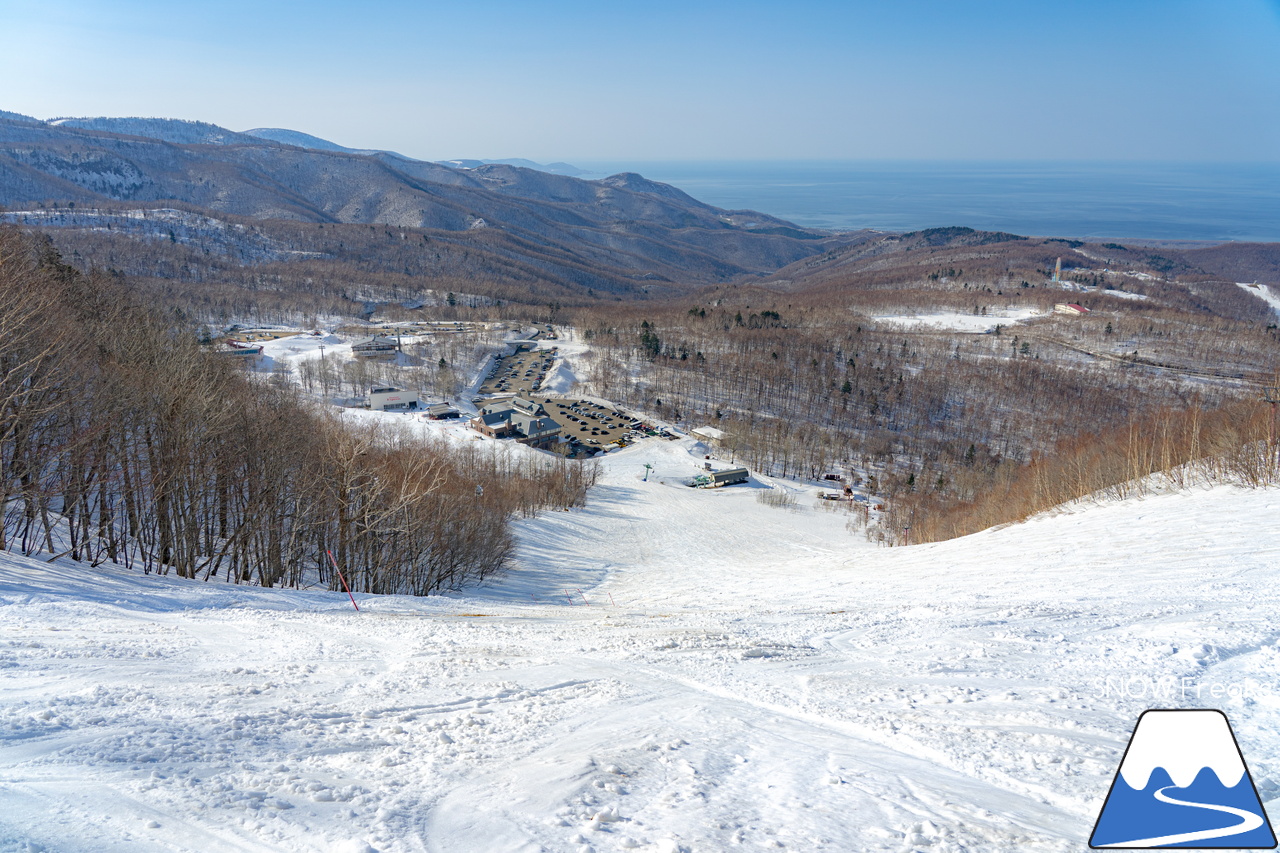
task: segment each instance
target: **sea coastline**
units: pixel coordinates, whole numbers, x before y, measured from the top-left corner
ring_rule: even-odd
[[[576,163],[593,178],[628,170],[677,187],[703,202],[732,210],[758,210],[805,227],[841,231],[868,229],[902,232],[932,227],[961,226],[1026,235],[1108,241],[1199,243],[1280,241],[1280,164],[1099,161],[1013,161],[1007,162],[851,160],[847,161],[620,161]]]

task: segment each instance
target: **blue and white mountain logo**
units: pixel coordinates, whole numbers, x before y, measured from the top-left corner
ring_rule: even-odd
[[[1278,844],[1225,714],[1215,710],[1147,710],[1139,719],[1090,839],[1090,848],[1126,848],[1273,849]]]

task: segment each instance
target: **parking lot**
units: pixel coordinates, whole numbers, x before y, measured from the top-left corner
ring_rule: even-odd
[[[550,372],[558,353],[557,347],[537,351],[527,343],[519,345],[515,353],[495,357],[495,364],[478,389],[477,405],[485,398],[498,399],[518,396],[543,405],[548,415],[561,428],[561,435],[571,442],[570,455],[587,457],[611,444],[625,446],[648,435],[661,434],[649,425],[610,404],[579,398],[559,397],[536,393]]]
[[[545,350],[527,350],[521,346],[515,354],[497,356],[489,375],[478,389],[481,395],[499,395],[506,394],[526,396],[538,390],[549,372],[559,349],[555,347]]]
[[[621,411],[588,400],[555,398],[538,398],[543,403],[550,417],[562,427],[562,436],[596,449],[614,442],[633,432],[633,420]]]
[[[660,434],[651,426],[615,407],[583,399],[534,396],[529,399],[542,403],[548,414],[562,429],[562,435],[571,441],[571,454],[577,456],[589,455],[615,442],[623,447],[645,436]]]

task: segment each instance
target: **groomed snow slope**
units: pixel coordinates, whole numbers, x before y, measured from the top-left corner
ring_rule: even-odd
[[[756,503],[762,484],[699,492],[676,484],[701,458],[695,444],[651,440],[610,456],[587,509],[520,522],[519,568],[483,590],[431,599],[361,597],[358,614],[342,594],[238,588],[4,556],[0,564],[0,851],[728,851],[1075,851],[1083,849],[1137,716],[1148,707],[1217,707],[1229,715],[1264,802],[1276,797],[1280,752],[1277,493],[1223,487],[1084,509],[946,543],[882,550],[845,531],[843,516],[812,510],[808,493],[794,512]]]
[[[1268,303],[1268,304],[1277,315],[1280,315],[1280,296],[1267,285],[1263,285],[1254,283],[1236,283],[1242,288]]]

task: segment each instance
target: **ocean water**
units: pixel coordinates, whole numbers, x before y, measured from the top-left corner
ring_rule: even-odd
[[[1256,164],[1046,162],[984,163],[897,161],[834,161],[830,162],[623,162],[577,163],[596,177],[628,170],[678,187],[698,199],[721,208],[758,210],[807,227],[842,230],[869,228],[900,231],[955,225],[1034,236],[1053,236],[1100,240],[1280,241],[1280,163]]]

